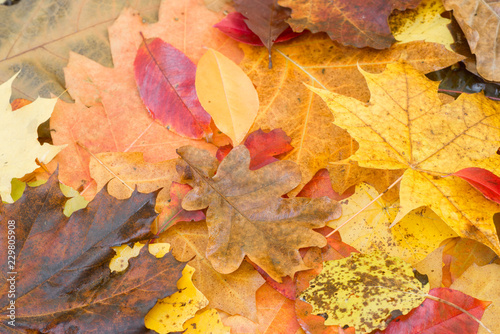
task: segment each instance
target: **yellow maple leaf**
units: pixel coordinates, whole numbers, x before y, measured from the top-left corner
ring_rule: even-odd
[[[347,130],[360,144],[360,148],[352,157],[360,166],[384,169],[405,169],[400,188],[400,208],[393,224],[398,223],[409,211],[426,205],[439,216],[460,236],[474,239],[485,244],[500,254],[500,245],[493,220],[493,214],[500,211],[500,205],[487,200],[466,182],[448,175],[466,167],[480,166],[492,170],[500,163],[500,157],[493,158],[500,144],[500,105],[481,94],[468,95],[464,94],[450,104],[444,104],[439,100],[437,91],[438,83],[430,81],[422,74],[409,65],[403,63],[389,64],[383,74],[371,74],[360,70],[367,81],[371,94],[370,102],[366,104],[355,99],[320,89],[309,87],[326,101],[335,118],[335,124]]]
[[[392,256],[396,256],[413,265],[417,263],[423,259],[446,239],[458,236],[455,232],[449,227],[431,210],[425,207],[413,210],[401,220],[399,224],[390,229],[389,228],[397,214],[399,206],[399,200],[389,202],[380,198],[354,218],[352,222],[341,228],[342,241],[348,244],[363,253],[371,252],[377,250],[383,251]],[[357,186],[354,194],[341,202],[343,214],[341,218],[328,222],[329,227],[335,228],[356,214],[379,194],[372,186],[363,183]]]
[[[3,201],[8,202],[13,202],[11,195],[11,180],[14,178],[20,178],[26,174],[32,172],[38,167],[36,159],[43,163],[47,163],[66,146],[55,146],[47,144],[40,145],[37,139],[38,137],[37,130],[38,126],[50,117],[58,98],[51,99],[39,98],[32,103],[13,111],[9,101],[12,91],[12,84],[17,74],[11,78],[0,86],[0,123],[2,126],[2,131],[0,131],[0,195]]]
[[[178,292],[160,300],[156,304],[148,313],[145,318],[145,324],[148,329],[153,329],[159,333],[166,333],[183,330],[183,325],[185,321],[194,317],[197,311],[205,307],[209,302],[207,298],[195,287],[192,281],[192,277],[195,270],[192,266],[186,265],[182,276],[177,283]]]

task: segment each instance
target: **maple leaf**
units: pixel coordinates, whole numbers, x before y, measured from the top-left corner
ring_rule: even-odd
[[[313,32],[327,32],[331,39],[336,40],[345,45],[352,45],[359,48],[368,46],[377,49],[389,48],[394,41],[388,23],[388,17],[394,9],[403,10],[416,7],[421,0],[401,0],[373,1],[367,2],[363,0],[278,0],[279,5],[292,8],[291,18],[287,20],[294,31],[299,32],[307,29]]]
[[[12,205],[0,204],[0,215],[10,221],[9,226],[15,226],[15,268],[8,268],[6,261],[1,264],[2,279],[13,278],[7,274],[15,270],[16,312],[15,317],[16,331],[23,329],[27,330],[61,332],[74,331],[108,333],[145,331],[144,316],[157,300],[176,292],[176,282],[180,277],[184,264],[177,261],[169,253],[160,260],[147,254],[145,247],[141,252],[140,260],[130,259],[130,268],[121,275],[112,274],[107,266],[114,253],[112,246],[144,239],[151,236],[150,225],[155,216],[154,207],[155,194],[141,194],[136,192],[127,200],[117,200],[102,190],[87,207],[74,213],[68,218],[63,215],[63,205],[66,199],[59,190],[57,175],[53,174],[46,184],[36,188],[28,189],[22,197]],[[0,311],[3,318],[9,314],[9,284],[0,286]],[[3,224],[0,243],[7,245],[7,224]],[[3,321],[0,325],[3,332],[14,332]],[[7,247],[0,250],[1,257],[7,259]]]
[[[203,109],[198,100],[194,86],[196,67],[190,59],[174,47],[158,38],[143,41],[139,49],[134,62],[135,76],[141,97],[154,119],[158,119],[164,126],[173,131],[188,138],[199,139],[211,134],[210,123],[210,115]]]
[[[399,200],[387,201],[380,198],[363,211],[362,209],[380,194],[374,188],[364,183],[357,186],[354,194],[341,202],[343,216],[328,223],[329,227],[336,228],[353,217],[352,223],[347,224],[341,228],[343,241],[360,251],[364,253],[380,250],[391,256],[396,256],[413,265],[419,262],[442,243],[445,239],[456,237],[456,233],[431,210],[425,207],[414,210],[407,215],[395,226],[391,230],[389,227],[398,213]]]
[[[482,94],[462,95],[452,103],[444,104],[439,100],[437,93],[438,83],[431,81],[409,65],[402,63],[388,65],[386,71],[381,74],[372,74],[362,71],[368,83],[372,96],[369,104],[334,93],[313,88],[327,103],[335,118],[335,124],[345,128],[360,144],[360,148],[352,158],[364,167],[387,169],[406,169],[400,187],[400,208],[393,225],[401,220],[407,213],[421,206],[427,206],[446,222],[458,235],[476,240],[485,244],[500,254],[500,245],[493,220],[493,214],[500,211],[500,206],[487,200],[471,186],[459,178],[442,177],[464,168],[486,164],[482,160],[495,157],[500,141],[500,107]],[[490,169],[498,165],[498,158],[491,158]]]
[[[278,4],[278,0],[259,0],[255,1],[235,0],[235,9],[246,17],[245,21],[248,27],[257,35],[268,50],[269,56],[269,68],[272,68],[271,55],[271,47],[278,38],[289,26],[285,20],[289,18],[291,11],[289,8],[282,7]]]
[[[406,315],[400,316],[393,320],[383,332],[377,330],[373,334],[397,334],[401,333],[414,334],[427,332],[444,333],[476,333],[480,324],[461,310],[436,300],[426,299],[420,307],[416,308]],[[461,292],[446,288],[437,288],[429,291],[429,295],[442,299],[455,305],[467,311],[478,319],[481,319],[483,313],[490,303],[476,299]]]
[[[14,178],[20,178],[38,168],[36,159],[43,163],[47,163],[53,159],[55,155],[65,147],[46,144],[40,145],[37,139],[38,138],[37,129],[39,125],[50,117],[57,99],[49,99],[39,98],[32,103],[26,105],[14,111],[9,101],[12,90],[12,84],[17,75],[15,75],[7,81],[0,85],[0,123],[4,127],[0,134],[0,196],[4,202],[12,202],[11,191],[11,180]]]
[[[77,52],[94,60],[108,67],[113,64],[109,51],[109,47],[107,27],[118,17],[124,8],[130,6],[140,11],[144,19],[149,22],[155,20],[158,14],[159,0],[112,0],[97,4],[90,2],[73,1],[63,2],[56,0],[35,0],[27,2],[20,2],[13,6],[0,6],[0,15],[3,27],[9,27],[0,31],[0,82],[5,81],[21,69],[22,74],[14,84],[14,97],[22,97],[34,101],[38,96],[49,97],[53,94],[59,95],[65,92],[62,68],[66,65],[70,51]]]
[[[497,50],[494,46],[498,44],[499,40],[499,34],[488,28],[500,24],[500,16],[496,7],[495,1],[485,0],[475,0],[466,2],[454,0],[443,0],[444,7],[448,10],[453,10],[453,15],[459,24],[466,37],[472,53],[476,55],[476,67],[479,74],[487,80],[494,81],[500,81],[500,72],[497,65],[499,55]]]
[[[234,272],[230,274],[222,274],[216,271],[206,257],[206,248],[209,241],[207,227],[205,222],[199,222],[185,223],[181,222],[170,228],[160,236],[159,241],[171,243],[172,249],[172,253],[178,261],[190,261],[189,263],[195,270],[193,277],[193,283],[207,298],[210,301],[208,306],[219,309],[230,314],[240,314],[254,321],[257,319],[255,294],[257,290],[265,281],[254,268],[249,264],[245,262]]]
[[[193,178],[190,182],[194,189],[184,197],[182,205],[185,210],[198,210],[208,207],[207,218],[210,239],[207,248],[207,257],[217,271],[226,274],[233,272],[239,267],[245,255],[262,268],[274,279],[281,282],[281,276],[292,276],[297,271],[307,269],[297,249],[312,246],[324,246],[327,242],[322,236],[310,229],[323,227],[327,221],[340,216],[339,206],[333,201],[326,197],[315,199],[301,198],[285,199],[280,196],[296,187],[301,178],[298,166],[290,161],[278,161],[254,171],[249,170],[250,154],[246,146],[239,146],[234,148],[221,163],[214,177],[215,171],[205,166],[208,152],[191,147],[178,148],[178,153],[187,164]]]
[[[478,299],[491,301],[491,305],[486,309],[481,319],[482,322],[487,328],[494,329],[500,328],[500,319],[498,316],[500,301],[500,292],[498,288],[498,278],[500,274],[500,266],[496,263],[480,266],[474,264],[465,271],[450,287]],[[488,332],[481,326],[477,334],[484,334]]]
[[[354,254],[347,258],[339,260],[326,262],[320,275],[310,282],[310,287],[300,294],[300,298],[312,304],[314,313],[328,313],[325,325],[349,325],[355,327],[356,331],[365,332],[370,332],[376,329],[383,329],[388,325],[384,322],[390,316],[392,311],[397,309],[405,314],[422,303],[429,289],[429,284],[424,285],[415,278],[411,267],[400,259],[378,252],[370,254]]]
[[[279,128],[292,138],[291,145],[295,148],[281,158],[296,162],[300,167],[303,179],[298,188],[292,194],[297,194],[301,187],[307,183],[319,169],[326,168],[336,177],[331,179],[335,192],[342,193],[348,188],[362,181],[370,183],[378,182],[377,190],[381,192],[399,176],[385,177],[386,172],[363,169],[345,163],[331,164],[346,159],[357,150],[357,144],[344,131],[332,123],[334,119],[323,102],[312,94],[302,83],[344,94],[368,102],[370,93],[364,79],[357,69],[357,63],[373,72],[381,72],[386,64],[394,62],[403,57],[423,71],[430,72],[457,62],[464,57],[447,51],[442,45],[430,43],[416,42],[393,46],[390,50],[379,51],[368,49],[361,50],[340,46],[323,34],[306,34],[288,43],[274,46],[274,65],[272,70],[267,69],[267,50],[241,45],[246,55],[240,65],[255,85],[260,99],[260,108],[250,133],[259,129],[266,131]]]

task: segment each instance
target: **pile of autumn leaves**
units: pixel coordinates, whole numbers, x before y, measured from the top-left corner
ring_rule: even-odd
[[[416,279],[410,265],[416,265],[445,240],[459,236],[475,240],[500,253],[500,245],[492,217],[500,208],[478,191],[478,173],[496,172],[499,164],[496,151],[500,145],[500,110],[496,103],[480,95],[460,96],[455,102],[442,103],[437,93],[438,86],[409,64],[397,61],[401,54],[411,54],[410,47],[397,55],[384,54],[392,60],[383,73],[373,74],[359,67],[360,89],[346,96],[324,76],[329,52],[343,52],[341,47],[322,36],[306,35],[273,50],[273,41],[284,41],[298,37],[288,29],[290,9],[272,6],[268,27],[252,15],[266,11],[244,1],[234,1],[237,11],[218,24],[219,29],[245,43],[266,45],[267,49],[245,46],[246,57],[238,66],[234,61],[239,50],[221,36],[205,42],[221,51],[196,46],[188,58],[176,45],[154,37],[155,26],[138,26],[133,15],[124,14],[110,30],[110,36],[122,42],[114,44],[115,67],[110,70],[73,53],[65,72],[68,90],[77,103],[69,104],[53,99],[40,99],[11,113],[8,101],[12,80],[0,86],[3,107],[2,124],[11,130],[0,142],[22,146],[22,155],[10,147],[3,152],[0,191],[3,201],[12,202],[12,181],[36,170],[36,161],[53,172],[58,167],[58,177],[73,198],[68,200],[59,192],[55,173],[44,186],[30,189],[12,205],[1,205],[2,217],[19,220],[18,255],[18,327],[45,331],[78,328],[83,331],[98,329],[113,332],[142,329],[145,325],[161,333],[174,331],[235,333],[256,332],[362,333],[382,330],[386,333],[408,332],[443,326],[443,316],[454,332],[474,332],[487,304],[453,289],[439,288]],[[329,235],[396,180],[400,196],[382,197],[340,230],[340,234]],[[50,116],[53,145],[37,143],[36,127]],[[124,270],[129,256],[141,254],[121,276],[109,272],[107,265],[114,254],[110,247],[115,247],[114,269]],[[327,54],[306,64],[296,61],[313,48]],[[371,47],[389,47],[393,40],[390,32],[372,39],[378,42]],[[146,254],[144,243],[117,248],[122,244],[149,239],[148,247],[159,259]],[[306,105],[306,111],[287,116],[284,109]],[[362,56],[374,63],[379,54],[369,50]],[[39,168],[33,176],[47,180],[48,173]],[[441,302],[440,298],[467,310],[468,314]],[[461,275],[450,268],[450,284]],[[101,319],[117,313],[124,314],[107,322]],[[38,266],[30,258],[50,260]],[[476,189],[459,177],[475,180]],[[452,60],[461,57],[439,50]],[[389,324],[390,318],[407,313]],[[369,103],[360,102],[369,93]]]

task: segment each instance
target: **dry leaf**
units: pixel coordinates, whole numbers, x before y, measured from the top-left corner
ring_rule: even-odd
[[[250,319],[256,320],[256,305],[255,294],[257,290],[265,281],[251,265],[245,262],[242,265],[238,270],[228,275],[221,274],[214,270],[210,262],[206,257],[206,246],[208,242],[208,234],[205,222],[192,222],[188,223],[179,223],[174,226],[161,235],[159,240],[171,243],[173,256],[180,261],[190,261],[189,265],[196,269],[193,278],[193,283],[209,300],[209,307],[220,309],[230,314],[240,314]]]
[[[398,222],[411,211],[422,206],[427,206],[446,222],[458,235],[476,240],[485,244],[500,254],[500,245],[493,220],[493,214],[500,211],[500,205],[490,202],[465,181],[455,177],[443,177],[466,167],[480,166],[490,162],[490,169],[496,167],[500,162],[496,152],[500,144],[500,132],[491,130],[500,128],[500,105],[481,94],[462,95],[452,103],[444,104],[440,101],[437,93],[438,83],[431,81],[407,63],[388,64],[386,71],[381,74],[372,74],[361,70],[367,81],[372,95],[369,105],[358,100],[323,90],[310,88],[324,98],[335,118],[335,124],[345,128],[360,144],[360,148],[352,158],[364,167],[384,169],[406,169],[400,187],[400,208],[393,224]],[[492,157],[490,161],[478,161]]]
[[[187,146],[178,149],[178,153],[187,165],[185,173],[194,176],[190,183],[194,189],[183,198],[182,207],[187,210],[199,210],[207,207],[207,222],[209,233],[209,242],[207,246],[207,257],[218,272],[228,274],[236,270],[240,265],[245,255],[267,272],[272,278],[280,282],[283,275],[293,277],[295,272],[309,268],[303,262],[298,250],[305,247],[315,246],[322,247],[327,243],[324,237],[311,229],[323,227],[327,221],[340,216],[340,209],[337,203],[325,197],[315,199],[301,198],[286,199],[279,197],[297,186],[301,179],[298,166],[290,161],[278,161],[254,171],[249,170],[250,154],[245,146],[241,145],[234,148],[221,163],[214,177],[215,170],[207,168],[197,162],[206,163],[202,157],[207,155],[206,151]]]
[[[14,84],[14,97],[22,97],[34,101],[38,96],[49,97],[53,94],[59,95],[65,91],[63,74],[62,69],[67,63],[70,51],[77,52],[108,67],[113,65],[109,49],[108,34],[107,28],[119,15],[124,8],[130,6],[140,12],[145,21],[156,21],[160,0],[144,0],[74,1],[42,0],[22,1],[13,6],[0,6],[0,16],[2,20],[2,27],[0,31],[0,82],[6,81],[9,77],[21,70],[22,74]]]
[[[303,83],[326,89],[367,101],[370,95],[366,82],[357,69],[357,64],[370,71],[382,72],[386,64],[394,62],[402,57],[426,72],[448,66],[460,60],[462,56],[446,51],[442,45],[429,43],[417,42],[396,46],[388,50],[357,49],[341,46],[322,34],[308,35],[296,38],[291,42],[274,46],[273,61],[273,70],[268,69],[267,49],[241,45],[246,56],[240,65],[256,86],[260,101],[260,109],[251,132],[261,128],[266,131],[281,128],[292,140],[291,145],[295,148],[281,158],[296,162],[300,167],[303,178],[295,194],[308,182],[319,169],[328,168],[332,176],[332,184],[336,192],[341,193],[351,186],[361,181],[368,182],[382,179],[380,172],[369,171],[344,165],[339,166],[330,164],[347,158],[356,151],[357,147],[345,131],[332,124],[333,118],[324,103],[308,91]],[[380,191],[384,191],[391,182],[376,188]],[[367,177],[363,174],[372,174]]]
[[[13,111],[11,104],[9,102],[12,90],[12,84],[17,76],[15,74],[12,78],[0,85],[0,123],[2,127],[2,131],[0,131],[0,193],[1,200],[5,202],[13,202],[11,195],[11,180],[14,178],[20,178],[29,173],[33,172],[38,167],[36,160],[43,163],[49,163],[65,146],[55,146],[47,144],[40,145],[37,139],[38,137],[37,130],[38,126],[49,118],[58,99],[49,99],[39,98],[33,102]]]

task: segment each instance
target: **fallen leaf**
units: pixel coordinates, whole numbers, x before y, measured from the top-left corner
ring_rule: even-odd
[[[497,104],[480,94],[462,95],[452,103],[442,104],[437,95],[437,83],[431,81],[406,63],[389,64],[383,74],[373,74],[362,71],[373,94],[368,105],[358,100],[322,90],[310,88],[324,98],[334,115],[336,124],[346,129],[360,143],[360,147],[351,159],[356,161],[363,167],[385,169],[406,169],[400,187],[400,208],[393,225],[411,211],[422,206],[427,206],[441,218],[460,236],[473,239],[485,244],[500,254],[500,246],[492,215],[500,210],[498,204],[490,202],[464,181],[457,178],[442,178],[463,168],[486,164],[479,160],[495,156],[500,143],[500,133],[490,129],[500,127],[500,110]],[[498,165],[498,158],[492,158],[490,169]],[[454,124],[451,132],[449,124]]]
[[[249,28],[245,22],[245,16],[238,12],[231,12],[221,21],[213,26],[218,29],[222,32],[236,41],[251,45],[258,46],[264,46],[264,44],[260,38]],[[285,42],[296,37],[300,35],[300,33],[296,33],[288,26],[279,36],[273,43]]]
[[[198,291],[191,280],[195,269],[187,265],[183,268],[182,276],[177,282],[177,287],[178,291],[162,299],[158,300],[154,307],[145,315],[145,327],[152,329],[159,333],[167,333],[177,331],[183,331],[183,324],[188,320],[194,317],[197,311],[208,305],[209,301],[200,291]]]
[[[128,245],[125,245],[110,247],[115,251],[116,255],[109,261],[109,269],[113,272],[121,272],[128,268],[130,262],[128,262],[131,258],[139,256],[141,249],[146,245],[139,242],[135,242],[132,248]]]
[[[454,43],[453,37],[447,25],[451,23],[450,19],[442,17],[441,14],[446,11],[441,0],[422,0],[416,8],[403,11],[395,11],[389,18],[388,22],[392,33],[398,42],[405,43],[422,40],[428,42],[438,43],[444,45],[450,52],[452,50],[450,45]]]
[[[112,274],[107,265],[115,253],[110,247],[151,237],[150,225],[155,216],[154,207],[155,194],[142,194],[135,192],[128,200],[117,200],[102,190],[87,207],[72,214],[70,218],[63,216],[63,205],[66,199],[59,190],[57,175],[53,174],[47,183],[39,187],[27,189],[22,197],[12,205],[0,204],[0,214],[14,224],[16,235],[16,258],[15,269],[7,267],[7,261],[1,264],[2,279],[7,279],[7,272],[15,271],[16,289],[16,308],[15,321],[16,329],[41,332],[63,332],[72,331],[110,333],[139,332],[144,330],[144,316],[157,300],[176,292],[175,282],[180,278],[184,264],[177,261],[169,254],[160,260],[142,250],[139,259],[131,259],[129,269],[120,275]],[[0,312],[4,318],[9,312],[8,283],[0,287]],[[3,224],[5,231],[0,237],[1,244],[7,245],[7,224]],[[2,321],[3,332],[11,332],[11,327]],[[1,258],[7,258],[7,246],[0,250]]]
[[[91,178],[97,183],[97,191],[100,191],[106,184],[108,193],[119,199],[124,199],[129,198],[135,189],[143,193],[148,193],[163,188],[158,195],[156,203],[156,211],[160,212],[164,206],[168,204],[169,196],[168,189],[172,183],[172,181],[177,179],[177,173],[175,169],[177,159],[166,160],[154,163],[145,163],[142,152],[107,152],[95,154],[90,158],[89,167]]]
[[[500,301],[500,290],[498,290],[500,274],[500,266],[497,264],[489,264],[484,266],[480,266],[473,264],[460,277],[455,280],[451,286],[452,289],[458,290],[473,297],[478,299],[492,301],[491,305],[486,309],[481,319],[485,326],[493,330],[500,328],[500,318],[498,317]],[[484,334],[488,333],[483,327],[479,327],[477,334]]]
[[[255,170],[278,160],[275,156],[285,153],[293,149],[293,148],[290,144],[291,139],[287,136],[285,132],[280,129],[275,129],[266,133],[260,129],[249,134],[244,144],[249,150],[251,159],[250,164],[250,170]],[[219,161],[222,161],[232,149],[232,145],[220,147],[215,155]]]
[[[26,105],[14,111],[9,101],[12,91],[12,84],[17,76],[17,74],[7,81],[0,85],[0,119],[3,129],[0,133],[0,196],[3,202],[13,202],[11,195],[11,180],[14,178],[21,178],[26,174],[34,171],[38,166],[36,162],[47,163],[53,159],[65,146],[55,146],[47,144],[40,145],[38,141],[37,129],[39,125],[48,119],[52,113],[57,99],[49,99],[39,98],[32,103]]]
[[[404,217],[395,227],[389,228],[398,212],[399,206],[399,201],[388,202],[380,198],[355,217],[347,224],[340,229],[343,241],[363,253],[367,253],[377,250],[383,251],[391,256],[396,256],[413,265],[417,263],[423,259],[446,239],[458,236],[455,232],[449,227],[431,210],[425,207],[416,209]],[[328,226],[336,228],[359,212],[380,194],[374,188],[363,183],[357,186],[354,194],[340,202],[342,209],[342,216],[338,219],[329,222]]]
[[[429,289],[428,284],[423,286],[414,276],[411,266],[396,257],[391,257],[379,252],[369,254],[354,254],[344,259],[326,262],[320,275],[310,282],[310,287],[300,294],[301,299],[312,304],[314,314],[326,313],[325,325],[353,326],[359,332],[370,332],[376,329],[384,329],[387,325],[385,321],[390,316],[392,311],[399,310],[403,315],[422,303]]]
[[[489,171],[481,168],[473,167],[465,168],[454,173],[451,175],[457,176],[465,180],[476,189],[480,191],[486,198],[495,202],[500,203],[500,177]]]
[[[450,287],[454,281],[458,278],[471,266],[475,264],[481,266],[488,264],[497,257],[496,255],[491,249],[480,243],[474,240],[459,238],[455,238],[447,243],[444,248],[442,257],[442,261],[444,264],[442,271],[443,275],[442,282],[445,287]]]
[[[199,139],[211,134],[210,123],[211,117],[201,106],[198,100],[194,86],[196,71],[196,66],[189,58],[177,49],[159,38],[145,40],[139,48],[134,63],[135,77],[141,97],[153,118],[158,120],[170,130],[188,138]]]
[[[216,126],[224,133],[230,137],[234,145],[238,145],[243,140],[254,121],[259,107],[259,101],[257,93],[251,81],[243,71],[233,62],[222,54],[210,48],[200,60],[196,72],[196,92],[202,105],[212,117]]]
[[[207,207],[207,223],[209,231],[209,242],[207,248],[207,257],[218,272],[228,274],[236,270],[240,265],[245,255],[269,274],[274,280],[281,282],[281,276],[293,276],[296,271],[307,269],[297,249],[312,246],[320,247],[326,245],[326,240],[311,229],[323,227],[327,221],[340,216],[338,204],[326,197],[315,199],[300,198],[286,199],[279,197],[297,186],[301,178],[298,166],[290,161],[278,161],[254,171],[249,170],[250,156],[248,149],[242,145],[234,148],[221,163],[215,176],[210,177],[216,172],[195,163],[208,152],[191,147],[178,148],[178,153],[191,170],[194,179],[190,182],[194,189],[183,198],[182,207],[187,210],[199,210]]]
[[[64,206],[64,212],[63,210],[64,215],[68,217],[74,212],[81,209],[85,208],[89,202],[74,189],[61,183],[60,186],[61,191],[65,196],[69,198],[66,202]]]
[[[88,57],[104,66],[112,66],[113,62],[110,55],[107,28],[119,15],[125,7],[131,7],[140,12],[144,20],[149,22],[155,20],[158,14],[159,0],[137,1],[113,0],[102,3],[73,1],[65,2],[54,0],[34,0],[25,2],[20,2],[13,6],[0,6],[0,15],[4,27],[9,27],[0,31],[0,82],[4,82],[18,71],[22,72],[19,78],[14,84],[13,96],[33,100],[39,95],[47,98],[54,94],[59,95],[65,93],[64,80],[62,69],[67,64],[69,52],[73,51]]]
[[[355,189],[354,186],[350,188],[343,193],[339,194],[332,189],[332,182],[329,173],[327,169],[320,169],[313,177],[302,189],[297,195],[297,197],[301,197],[316,198],[326,196],[333,200],[340,201],[350,196],[354,193]]]
[[[272,68],[271,55],[271,49],[274,43],[278,38],[289,26],[285,20],[290,17],[291,10],[283,7],[278,4],[278,0],[259,0],[255,1],[235,0],[234,5],[236,10],[245,16],[245,21],[249,29],[256,34],[267,49],[269,54],[269,68]]]
[[[292,9],[291,18],[287,20],[294,31],[299,32],[307,29],[314,33],[319,32],[327,32],[331,39],[338,41],[344,45],[350,45],[360,48],[368,46],[377,49],[389,48],[395,41],[388,24],[388,17],[394,9],[403,10],[416,7],[421,0],[395,0],[366,2],[362,0],[303,0],[299,1],[287,0],[277,0],[280,5]]]
[[[294,305],[294,301],[287,298],[275,290],[269,285],[265,283],[258,289],[256,294],[258,317],[258,322],[257,333],[262,334],[289,333],[295,333],[300,327],[295,315]]]
[[[265,281],[259,274],[250,264],[243,262],[239,269],[229,275],[221,274],[214,270],[210,262],[206,257],[206,247],[209,240],[206,224],[205,222],[181,222],[170,228],[160,236],[159,241],[171,243],[172,248],[172,252],[176,259],[183,262],[190,261],[189,265],[196,269],[193,278],[194,285],[206,296],[209,301],[208,307],[219,309],[230,314],[240,314],[250,319],[257,320],[255,294],[257,290]]]
[[[393,320],[383,332],[379,331],[374,332],[374,334],[396,334],[405,333],[409,334],[426,333],[477,333],[479,323],[474,320],[468,315],[462,311],[456,308],[441,302],[427,298],[420,307],[416,308],[406,315],[400,316]],[[446,288],[437,288],[429,291],[429,295],[437,297],[449,302],[467,311],[480,320],[484,311],[490,303],[476,299],[459,291]]]
[[[355,152],[358,146],[345,131],[331,123],[334,119],[324,103],[308,90],[303,83],[327,89],[368,102],[370,94],[364,79],[357,69],[357,64],[371,71],[382,72],[386,64],[396,62],[401,56],[424,72],[433,71],[459,61],[462,57],[445,50],[442,45],[419,42],[397,45],[388,50],[357,49],[340,46],[323,34],[306,34],[288,43],[274,46],[273,69],[268,69],[267,53],[265,49],[241,45],[246,55],[240,65],[255,85],[260,99],[260,109],[250,132],[260,129],[267,131],[280,128],[292,138],[291,145],[295,148],[281,158],[296,162],[300,167],[303,178],[293,195],[297,193],[314,175],[320,169],[327,168],[332,176],[332,186],[336,192],[341,193],[361,181],[367,182],[383,179],[377,171],[355,168],[345,164],[339,166],[330,164],[346,159]],[[381,192],[386,189],[395,179],[383,187],[376,189]],[[346,181],[341,183],[338,179]]]
[[[183,327],[185,331],[182,333],[187,334],[203,334],[207,333],[216,334],[230,334],[230,328],[223,325],[220,317],[216,309],[209,309],[195,315],[195,317],[187,321],[186,322]]]
[[[500,81],[500,70],[496,69],[499,55],[495,47],[499,41],[499,34],[488,28],[498,25],[500,21],[498,10],[494,1],[488,0],[475,0],[466,2],[454,0],[443,0],[444,7],[448,10],[453,10],[453,15],[459,24],[468,42],[471,52],[476,55],[476,68],[478,73],[487,80],[494,81]]]
[[[181,204],[184,197],[192,188],[189,185],[172,182],[170,189],[170,201],[163,207],[159,216],[155,221],[157,225],[155,229],[156,235],[160,234],[168,228],[175,225],[177,223],[183,221],[200,221],[205,219],[205,214],[201,211],[187,211],[183,209]]]
[[[219,12],[225,8],[229,6],[226,5],[231,1],[229,0],[204,0],[204,3],[206,7],[210,10],[215,12]]]

